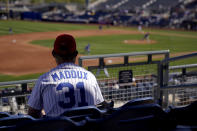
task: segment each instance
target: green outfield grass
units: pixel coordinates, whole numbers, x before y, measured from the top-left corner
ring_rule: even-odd
[[[12,28],[14,34],[26,33],[39,32],[57,31],[68,30],[82,30],[93,29],[97,29],[98,27],[94,25],[88,25],[86,26],[78,24],[70,24],[58,23],[42,22],[22,21],[4,20],[0,20],[0,35],[8,35],[9,33],[9,28]]]
[[[26,75],[16,76],[6,75],[0,74],[0,82],[10,81],[25,80],[32,79],[36,79],[40,77],[38,76],[40,76],[44,73],[38,73],[36,74],[32,74]]]
[[[161,50],[165,50],[169,49],[171,53],[184,52],[197,51],[197,32],[170,30],[149,29],[145,29],[146,33],[148,31],[155,33],[150,35],[150,39],[158,42],[156,44],[144,45],[130,45],[122,43],[125,40],[138,40],[142,39],[143,35],[110,35],[102,36],[80,37],[76,38],[77,43],[77,47],[80,54],[86,55],[84,51],[84,47],[89,43],[91,44],[91,55],[101,54],[124,53],[131,52]],[[57,31],[68,30],[83,30],[98,29],[98,25],[88,25],[56,23],[35,22],[23,21],[0,21],[0,35],[8,35],[10,26],[13,30],[14,34],[26,33],[37,32]],[[42,73],[38,74],[33,74],[21,76],[16,76],[0,75],[0,81],[8,81],[28,79],[34,79],[39,77]],[[54,39],[48,40],[35,40],[30,43],[52,48]],[[113,28],[132,30],[137,30],[137,28],[114,27]],[[181,64],[185,62],[184,60],[181,62],[174,63],[171,65]],[[182,35],[187,35],[185,36],[173,36],[174,33]],[[192,59],[188,61],[195,64],[196,60]],[[166,33],[169,35],[162,35],[162,33]],[[189,37],[192,36],[192,38]]]
[[[91,51],[91,55],[105,54],[122,53],[133,52],[148,51],[163,50],[167,50],[169,49],[171,53],[182,52],[186,52],[197,51],[197,38],[190,38],[175,36],[165,36],[154,34],[150,36],[150,40],[154,40],[158,43],[152,44],[142,44],[144,45],[138,44],[139,45],[124,44],[124,40],[141,40],[143,37],[143,35],[114,35],[100,36],[86,37],[82,37],[76,38],[78,50],[80,54],[85,54],[84,49],[85,46],[89,43],[90,43]],[[51,48],[53,47],[54,38],[50,40],[44,40],[32,41],[32,44],[42,45]]]

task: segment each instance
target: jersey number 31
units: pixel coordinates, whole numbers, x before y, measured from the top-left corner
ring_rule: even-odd
[[[71,101],[67,103],[63,101],[59,101],[58,103],[60,107],[65,108],[69,108],[73,107],[76,103],[77,102],[77,103],[79,107],[84,106],[88,106],[88,102],[87,104],[85,97],[86,99],[85,93],[84,84],[83,82],[79,82],[76,84],[76,88],[80,90],[80,95],[81,101],[77,101],[76,102],[75,95],[74,87],[71,83],[65,82],[67,83],[61,83],[57,86],[56,90],[58,91],[63,89],[64,88],[68,88],[68,90],[69,91],[65,92],[65,98],[69,98],[70,100]]]

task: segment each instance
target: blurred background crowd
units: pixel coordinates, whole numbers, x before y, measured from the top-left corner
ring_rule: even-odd
[[[84,0],[35,0],[1,0],[0,5],[0,19],[11,19],[28,20],[61,22],[74,23],[88,23],[104,25],[110,26],[111,25],[138,26],[147,27],[167,28],[176,29],[197,30],[197,0],[160,0]]]

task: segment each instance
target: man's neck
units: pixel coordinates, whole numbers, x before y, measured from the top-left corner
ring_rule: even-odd
[[[74,65],[75,61],[69,60],[64,60],[62,61],[58,61],[57,64],[58,65],[65,63],[73,63]]]

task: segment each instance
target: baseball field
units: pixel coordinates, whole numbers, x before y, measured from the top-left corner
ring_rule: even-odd
[[[97,25],[72,24],[58,23],[34,22],[30,21],[15,21],[0,21],[0,81],[7,81],[27,79],[35,79],[45,72],[56,66],[55,62],[52,57],[51,52],[53,45],[56,36],[62,33],[67,33],[71,34],[76,38],[77,44],[77,48],[79,52],[79,56],[84,55],[88,55],[84,50],[85,47],[89,42],[91,51],[89,55],[109,54],[118,53],[138,52],[145,51],[166,50],[170,50],[170,56],[176,56],[190,53],[197,52],[197,32],[178,30],[157,29],[149,28],[143,29],[143,32],[139,32],[136,27],[106,27],[104,26],[102,30],[99,30]],[[150,34],[150,40],[141,40],[148,31]],[[189,63],[194,62],[194,59],[188,59]]]

